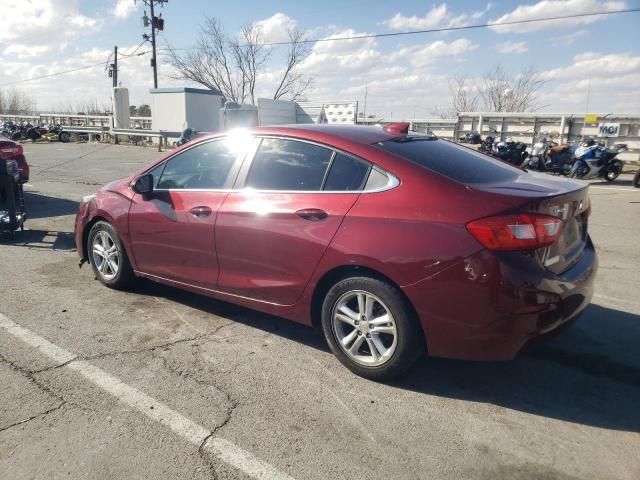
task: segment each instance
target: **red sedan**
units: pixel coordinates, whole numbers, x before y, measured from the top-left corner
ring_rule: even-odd
[[[22,145],[0,134],[0,158],[7,160],[13,160],[16,162],[20,175],[20,183],[26,183],[29,181],[29,172],[30,174],[29,166],[25,157]]]
[[[258,128],[198,138],[132,176],[110,184],[84,200],[77,215],[75,235],[79,256],[90,263],[99,281],[112,288],[126,288],[139,276],[311,325],[321,325],[329,345],[340,361],[355,373],[371,379],[389,378],[405,371],[426,348],[430,355],[460,359],[509,360],[531,341],[568,323],[583,311],[592,298],[597,257],[587,229],[590,206],[586,186],[573,181],[524,171],[439,138],[406,134],[406,126],[366,127],[300,125]]]

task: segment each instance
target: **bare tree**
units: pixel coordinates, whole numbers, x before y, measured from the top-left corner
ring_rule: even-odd
[[[23,115],[33,113],[35,109],[35,101],[30,97],[23,93],[16,90],[0,90],[0,113],[12,115]]]
[[[449,79],[448,85],[450,96],[450,104],[448,107],[436,106],[431,110],[431,114],[437,118],[448,119],[453,119],[461,112],[471,112],[477,110],[479,102],[479,94],[477,88],[473,86],[467,77],[463,76],[459,76]]]
[[[507,73],[499,64],[480,81],[478,91],[485,110],[499,112],[516,112],[535,111],[541,108],[538,97],[541,89],[546,82],[530,66],[518,74]]]
[[[477,89],[475,89],[473,85],[469,85],[469,80],[463,76],[458,76],[449,80],[449,89],[451,97],[452,108],[456,113],[465,112],[472,112],[477,110],[479,102],[479,95]]]
[[[275,100],[285,97],[295,100],[300,99],[310,87],[312,83],[312,79],[306,76],[299,71],[297,67],[310,53],[309,44],[303,43],[304,35],[296,26],[291,26],[288,31],[290,46],[287,57],[287,63],[279,84],[273,96]]]
[[[242,27],[238,37],[228,37],[217,20],[213,18],[206,18],[197,45],[194,49],[182,54],[169,46],[169,61],[177,72],[174,78],[189,80],[200,84],[220,94],[228,100],[238,103],[250,102],[255,105],[257,82],[260,74],[265,72],[273,51],[262,43],[262,27],[253,23]],[[310,50],[307,44],[303,43],[303,34],[294,26],[290,26],[288,31],[290,42],[286,65],[277,82],[277,87],[272,98],[298,98],[310,86],[310,80],[298,70],[299,65],[307,56]]]
[[[97,99],[86,99],[78,101],[74,103],[69,102],[65,104],[60,104],[53,109],[57,113],[61,113],[71,115],[105,115],[111,112],[110,102],[101,102]]]
[[[449,88],[451,100],[450,107],[445,109],[438,107],[433,112],[447,115],[440,118],[453,118],[460,112],[472,112],[480,110],[491,112],[517,112],[536,111],[543,107],[539,103],[539,93],[546,82],[530,67],[517,74],[508,73],[499,65],[474,84],[469,78],[464,76],[452,78],[449,82]]]

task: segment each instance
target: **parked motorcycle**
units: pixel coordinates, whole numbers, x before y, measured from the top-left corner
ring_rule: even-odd
[[[526,144],[522,142],[517,142],[512,140],[504,141],[496,141],[494,135],[488,135],[482,142],[478,151],[482,152],[517,166],[521,166],[529,154],[526,151]],[[494,129],[490,129],[490,133],[497,133]]]
[[[495,143],[494,141],[493,152],[493,156],[512,164],[520,167],[528,156],[527,147],[525,143],[511,140],[507,141],[502,141]]]
[[[610,182],[615,180],[620,174],[623,168],[623,162],[615,157],[620,153],[627,150],[627,144],[616,144],[612,147],[606,147],[603,142],[597,142],[589,137],[583,141],[574,152],[574,162],[568,175],[570,178],[589,179],[600,177]]]
[[[477,144],[481,144],[482,140],[480,135],[477,131],[473,131],[467,133],[459,138],[458,140],[460,143]]]
[[[521,166],[530,170],[564,175],[568,175],[573,164],[572,147],[570,144],[557,144],[558,133],[544,131],[534,135],[534,142],[529,156]]]

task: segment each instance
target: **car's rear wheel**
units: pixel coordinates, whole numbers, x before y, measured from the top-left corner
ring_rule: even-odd
[[[388,282],[370,277],[352,277],[340,281],[329,290],[323,303],[322,314],[322,323],[324,334],[332,351],[341,362],[354,373],[373,380],[385,380],[400,375],[414,363],[424,350],[424,337],[414,313],[399,290]]]
[[[131,286],[136,279],[125,250],[117,233],[113,226],[109,223],[104,221],[99,221],[93,225],[89,233],[87,245],[89,261],[95,274],[96,279],[108,287],[116,289],[125,289]]]

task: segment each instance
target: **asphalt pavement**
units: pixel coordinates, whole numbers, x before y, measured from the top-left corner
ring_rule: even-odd
[[[640,471],[640,189],[632,189],[630,174],[611,184],[592,182],[590,231],[601,259],[594,301],[577,324],[553,340],[509,363],[478,363],[424,358],[402,379],[381,385],[352,375],[332,356],[319,332],[285,320],[146,281],[130,293],[111,291],[95,281],[89,267],[79,268],[72,235],[74,214],[82,196],[158,157],[155,148],[94,144],[27,144],[25,148],[32,172],[25,196],[31,215],[26,232],[0,241],[0,413],[0,477],[13,480],[43,478],[140,479],[260,478],[311,479],[619,479],[638,480]]]

